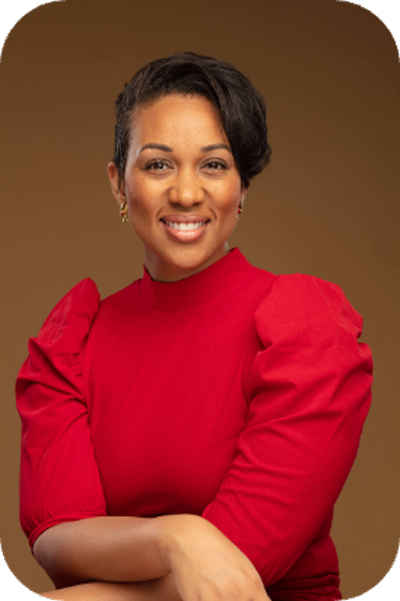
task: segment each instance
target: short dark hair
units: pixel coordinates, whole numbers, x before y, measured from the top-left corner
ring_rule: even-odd
[[[137,72],[129,82],[125,84],[123,92],[119,94],[115,104],[117,118],[115,132],[114,162],[118,170],[120,181],[123,181],[130,141],[132,112],[140,105],[150,104],[156,100],[170,94],[192,95],[204,97],[210,100],[216,108],[229,141],[238,171],[245,189],[249,186],[250,179],[262,171],[270,160],[271,150],[267,140],[266,111],[265,101],[260,93],[244,75],[229,63],[190,52],[182,52],[149,63]]]

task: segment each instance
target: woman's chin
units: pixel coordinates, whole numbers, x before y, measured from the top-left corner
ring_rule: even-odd
[[[224,247],[213,253],[199,253],[198,249],[186,247],[178,253],[174,253],[173,256],[163,258],[155,256],[147,256],[145,260],[145,265],[153,280],[168,282],[177,281],[198,273],[220,259],[228,252],[228,248]]]

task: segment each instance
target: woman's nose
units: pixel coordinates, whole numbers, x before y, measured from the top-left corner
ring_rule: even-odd
[[[170,202],[179,204],[183,206],[191,206],[199,203],[203,201],[205,192],[202,183],[196,174],[191,172],[182,172],[177,174],[169,190],[169,198]]]

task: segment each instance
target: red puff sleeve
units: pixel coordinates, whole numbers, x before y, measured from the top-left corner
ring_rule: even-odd
[[[37,338],[29,339],[29,356],[20,370],[16,383],[17,406],[22,422],[20,489],[20,520],[31,546],[44,530],[61,522],[106,515],[106,505],[92,445],[87,406],[84,398],[81,367],[81,350],[97,311],[99,302],[99,294],[93,281],[86,279],[73,288],[58,304],[46,320]]]
[[[202,516],[213,523],[251,559],[266,585],[272,584],[280,579],[318,537],[325,524],[329,522],[332,508],[344,484],[355,458],[364,421],[370,405],[372,361],[369,347],[356,341],[361,332],[362,319],[353,309],[337,286],[309,276],[280,276],[255,313],[255,322],[261,348],[256,354],[245,384],[249,405],[247,424],[239,439],[236,456],[214,500],[205,509]]]

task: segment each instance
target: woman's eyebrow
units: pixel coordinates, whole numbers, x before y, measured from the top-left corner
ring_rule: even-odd
[[[155,143],[148,143],[141,147],[139,151],[139,154],[147,149],[155,149],[160,150],[166,152],[173,152],[173,148],[169,146],[163,144]],[[225,149],[232,152],[228,145],[221,143],[214,144],[208,145],[201,147],[200,151],[204,153],[219,149]]]
[[[223,143],[218,143],[216,144],[208,145],[201,148],[201,152],[208,152],[219,149],[225,149],[229,151],[230,152],[232,152],[228,145],[227,145]]]
[[[149,143],[140,148],[139,153],[139,154],[146,149],[157,149],[166,152],[172,152],[173,150],[172,148],[166,145],[155,143]]]

